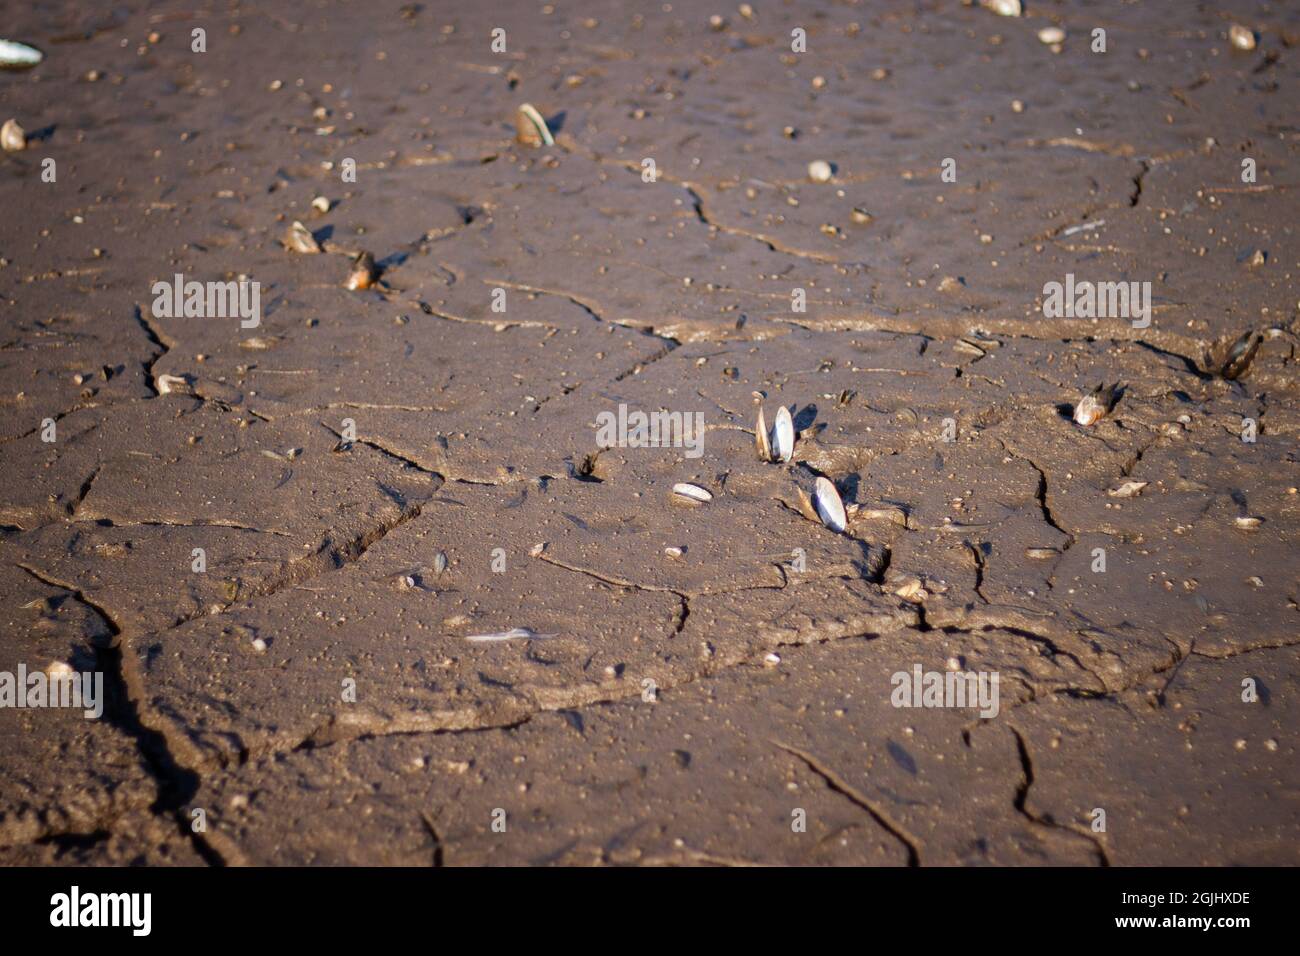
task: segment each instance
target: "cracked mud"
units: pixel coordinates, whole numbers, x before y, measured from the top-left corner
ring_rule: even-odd
[[[578,5],[230,5],[200,17],[172,2],[10,10],[3,30],[46,51],[38,69],[0,75],[0,111],[28,130],[27,149],[0,154],[0,459],[0,673],[59,667],[104,674],[104,713],[0,706],[0,862],[8,864],[1212,865],[1300,863],[1300,658],[1299,131],[1293,95],[1300,15],[1277,4],[1032,6],[1018,19],[955,3],[756,4],[748,15],[688,1],[642,11],[598,0]],[[158,315],[152,285],[175,276],[260,283],[260,322]],[[1043,316],[1045,288],[1066,278],[1151,283],[1151,320]],[[623,408],[702,416],[699,455],[684,447],[601,447],[596,421]],[[897,707],[893,674],[997,674],[999,706]],[[757,460],[753,427],[760,404],[791,409],[798,438],[789,465]],[[849,510],[843,535],[805,517],[795,487],[829,477]],[[555,130],[553,147],[516,143],[513,111],[534,102]],[[1117,381],[1118,404],[1091,428],[1072,420],[1081,396]],[[1231,342],[1253,330],[1260,343],[1243,375],[1221,375]],[[351,256],[373,253],[380,280],[366,291],[345,289]],[[1225,40],[1232,21],[1254,25],[1260,46],[1247,54]],[[296,255],[281,240],[297,219],[322,249]],[[1058,52],[1035,37],[1050,22],[1068,31]],[[711,492],[703,504],[672,494],[681,481]],[[810,181],[813,160],[832,163],[830,182]],[[807,30],[808,53],[789,52],[793,28]],[[492,28],[507,29],[508,53],[490,51]],[[1095,27],[1110,36],[1106,54],[1088,50]]]

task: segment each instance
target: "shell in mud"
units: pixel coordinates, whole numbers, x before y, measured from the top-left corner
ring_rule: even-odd
[[[1118,385],[1107,386],[1100,384],[1093,392],[1083,398],[1077,405],[1074,412],[1074,419],[1076,423],[1085,427],[1092,426],[1103,417],[1108,414],[1114,405],[1116,397]]]
[[[316,254],[321,252],[321,248],[309,229],[299,221],[294,221],[284,237],[284,245],[292,251],[305,254]]]
[[[1047,45],[1052,45],[1062,43],[1065,39],[1066,33],[1061,27],[1051,26],[1040,29],[1037,35],[1040,42]]]
[[[1253,50],[1256,45],[1256,39],[1253,31],[1239,24],[1233,23],[1229,29],[1229,38],[1232,45],[1239,50],[1248,51]]]
[[[830,164],[823,160],[816,160],[808,164],[808,177],[812,182],[819,183],[829,182],[833,175],[833,170]]]
[[[345,284],[347,289],[355,291],[370,289],[378,279],[378,268],[372,255],[368,252],[362,252],[355,259]]]
[[[679,497],[699,502],[705,502],[710,501],[713,497],[712,493],[705,489],[697,485],[682,482],[675,484],[672,490],[674,494]]]
[[[0,39],[0,69],[17,70],[27,69],[37,65],[43,60],[44,55],[39,49],[20,42]]]
[[[1222,377],[1228,380],[1236,380],[1245,374],[1253,361],[1263,339],[1255,334],[1254,330],[1249,330],[1236,339],[1227,351],[1220,370]]]
[[[524,145],[533,147],[554,145],[554,139],[545,120],[532,104],[524,103],[518,109],[515,118],[518,142]]]
[[[816,482],[813,501],[818,515],[825,526],[837,533],[843,533],[847,525],[847,519],[843,503],[833,483],[825,477],[818,477]]]
[[[760,405],[755,428],[755,443],[756,451],[760,461],[767,462],[772,461],[772,450],[769,440],[765,417]]]
[[[0,149],[11,152],[20,151],[26,148],[26,135],[24,130],[12,117],[0,127]]]
[[[1020,17],[1022,14],[1022,6],[1020,0],[982,0],[981,6],[1001,16],[1014,17]]]
[[[1260,517],[1243,515],[1236,517],[1235,522],[1236,526],[1244,530],[1252,530],[1258,528],[1263,521]]]
[[[1052,547],[1030,547],[1025,549],[1025,556],[1034,560],[1050,560],[1060,556],[1061,552],[1059,549]]]
[[[781,406],[778,410],[772,430],[770,440],[772,461],[789,462],[793,455],[795,437],[793,422],[788,408]]]
[[[1124,482],[1117,487],[1108,490],[1107,494],[1112,497],[1123,498],[1133,497],[1139,495],[1150,482],[1144,481],[1129,480]]]

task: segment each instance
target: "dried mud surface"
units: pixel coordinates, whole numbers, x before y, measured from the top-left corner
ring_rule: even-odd
[[[512,3],[412,3],[12,5],[2,31],[47,52],[34,71],[0,74],[0,112],[26,127],[28,148],[0,155],[0,671],[59,662],[106,673],[107,712],[96,722],[67,711],[0,709],[0,863],[108,864],[1222,864],[1299,862],[1300,388],[1297,372],[1300,9],[1280,3],[1031,4],[1018,20],[954,2],[700,4]],[[237,318],[155,318],[151,287],[177,273],[205,282],[246,276],[261,283],[262,326],[241,330]],[[1042,286],[1070,274],[1094,281],[1151,281],[1153,320],[1043,318]],[[597,448],[595,416],[620,406],[704,414],[703,456],[675,448]],[[1001,711],[893,707],[890,675],[914,668],[998,672]],[[755,392],[794,409],[800,437],[788,468],[754,456]],[[800,515],[792,475],[831,477],[854,514],[842,536]],[[1117,408],[1090,430],[1071,422],[1073,403],[1103,380],[1123,385]],[[556,145],[533,149],[514,142],[513,111],[527,100],[554,122]],[[1263,335],[1254,363],[1237,382],[1217,375],[1226,345],[1250,328]],[[348,255],[366,249],[380,262],[381,287],[347,291]],[[298,219],[325,245],[322,255],[293,254],[280,241]],[[709,487],[714,500],[694,508],[671,498],[681,480]],[[465,637],[518,627],[550,637],[480,644]],[[1258,48],[1239,52],[1225,38],[1233,21],[1257,30]],[[1053,23],[1068,31],[1056,53],[1035,36]],[[808,181],[815,159],[835,165],[830,183]],[[790,53],[793,28],[807,30],[808,52]],[[1093,28],[1107,30],[1107,53],[1089,51]],[[492,28],[507,30],[507,53],[490,51]]]

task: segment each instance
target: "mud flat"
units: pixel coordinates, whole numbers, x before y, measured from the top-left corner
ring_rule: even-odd
[[[202,14],[168,1],[91,13],[72,3],[10,9],[0,33],[44,52],[38,66],[0,74],[0,120],[15,119],[0,157],[0,671],[102,672],[106,709],[98,721],[66,708],[0,706],[0,862],[104,864],[1293,864],[1299,862],[1300,382],[1297,378],[1300,153],[1294,86],[1300,12],[1281,5],[1031,4],[1019,18],[960,3],[538,4],[231,5]],[[1106,308],[1044,308],[1045,297],[1107,282]],[[704,427],[639,435],[630,411]],[[844,528],[816,499],[821,477],[841,501]],[[190,310],[179,276],[203,285]],[[600,421],[635,432],[598,440]]]

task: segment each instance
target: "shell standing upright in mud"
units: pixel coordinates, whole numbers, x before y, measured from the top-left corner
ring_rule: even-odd
[[[531,104],[525,103],[518,108],[515,119],[517,134],[517,141],[524,145],[533,147],[554,145],[554,138],[545,119]]]
[[[321,247],[312,234],[300,221],[294,221],[285,236],[284,245],[292,251],[305,254],[316,254],[321,252]]]
[[[697,485],[683,482],[674,485],[672,490],[674,495],[680,498],[696,502],[706,502],[712,500],[713,496],[711,492]]]
[[[1117,398],[1118,383],[1110,386],[1100,384],[1089,394],[1083,397],[1077,405],[1074,412],[1074,421],[1083,427],[1090,427],[1111,411]]]
[[[760,404],[755,427],[755,442],[756,452],[761,462],[772,462],[772,451],[764,413]]]
[[[781,405],[776,415],[771,436],[771,451],[773,460],[784,463],[790,461],[793,455],[795,436],[793,423],[791,415],[787,407]]]
[[[345,284],[347,289],[354,291],[366,290],[372,287],[378,279],[378,269],[372,254],[368,252],[362,252],[353,260],[352,267]]]
[[[837,490],[832,482],[824,477],[818,477],[815,484],[814,503],[818,514],[825,526],[837,533],[843,533],[847,526],[847,518],[844,506]]]
[[[1249,330],[1236,339],[1226,351],[1224,360],[1219,370],[1223,378],[1232,381],[1242,377],[1250,367],[1263,340],[1262,336],[1257,336],[1253,330]]]
[[[17,70],[28,69],[37,65],[43,60],[44,55],[39,49],[20,42],[4,39],[0,39],[0,69],[11,70]]]

